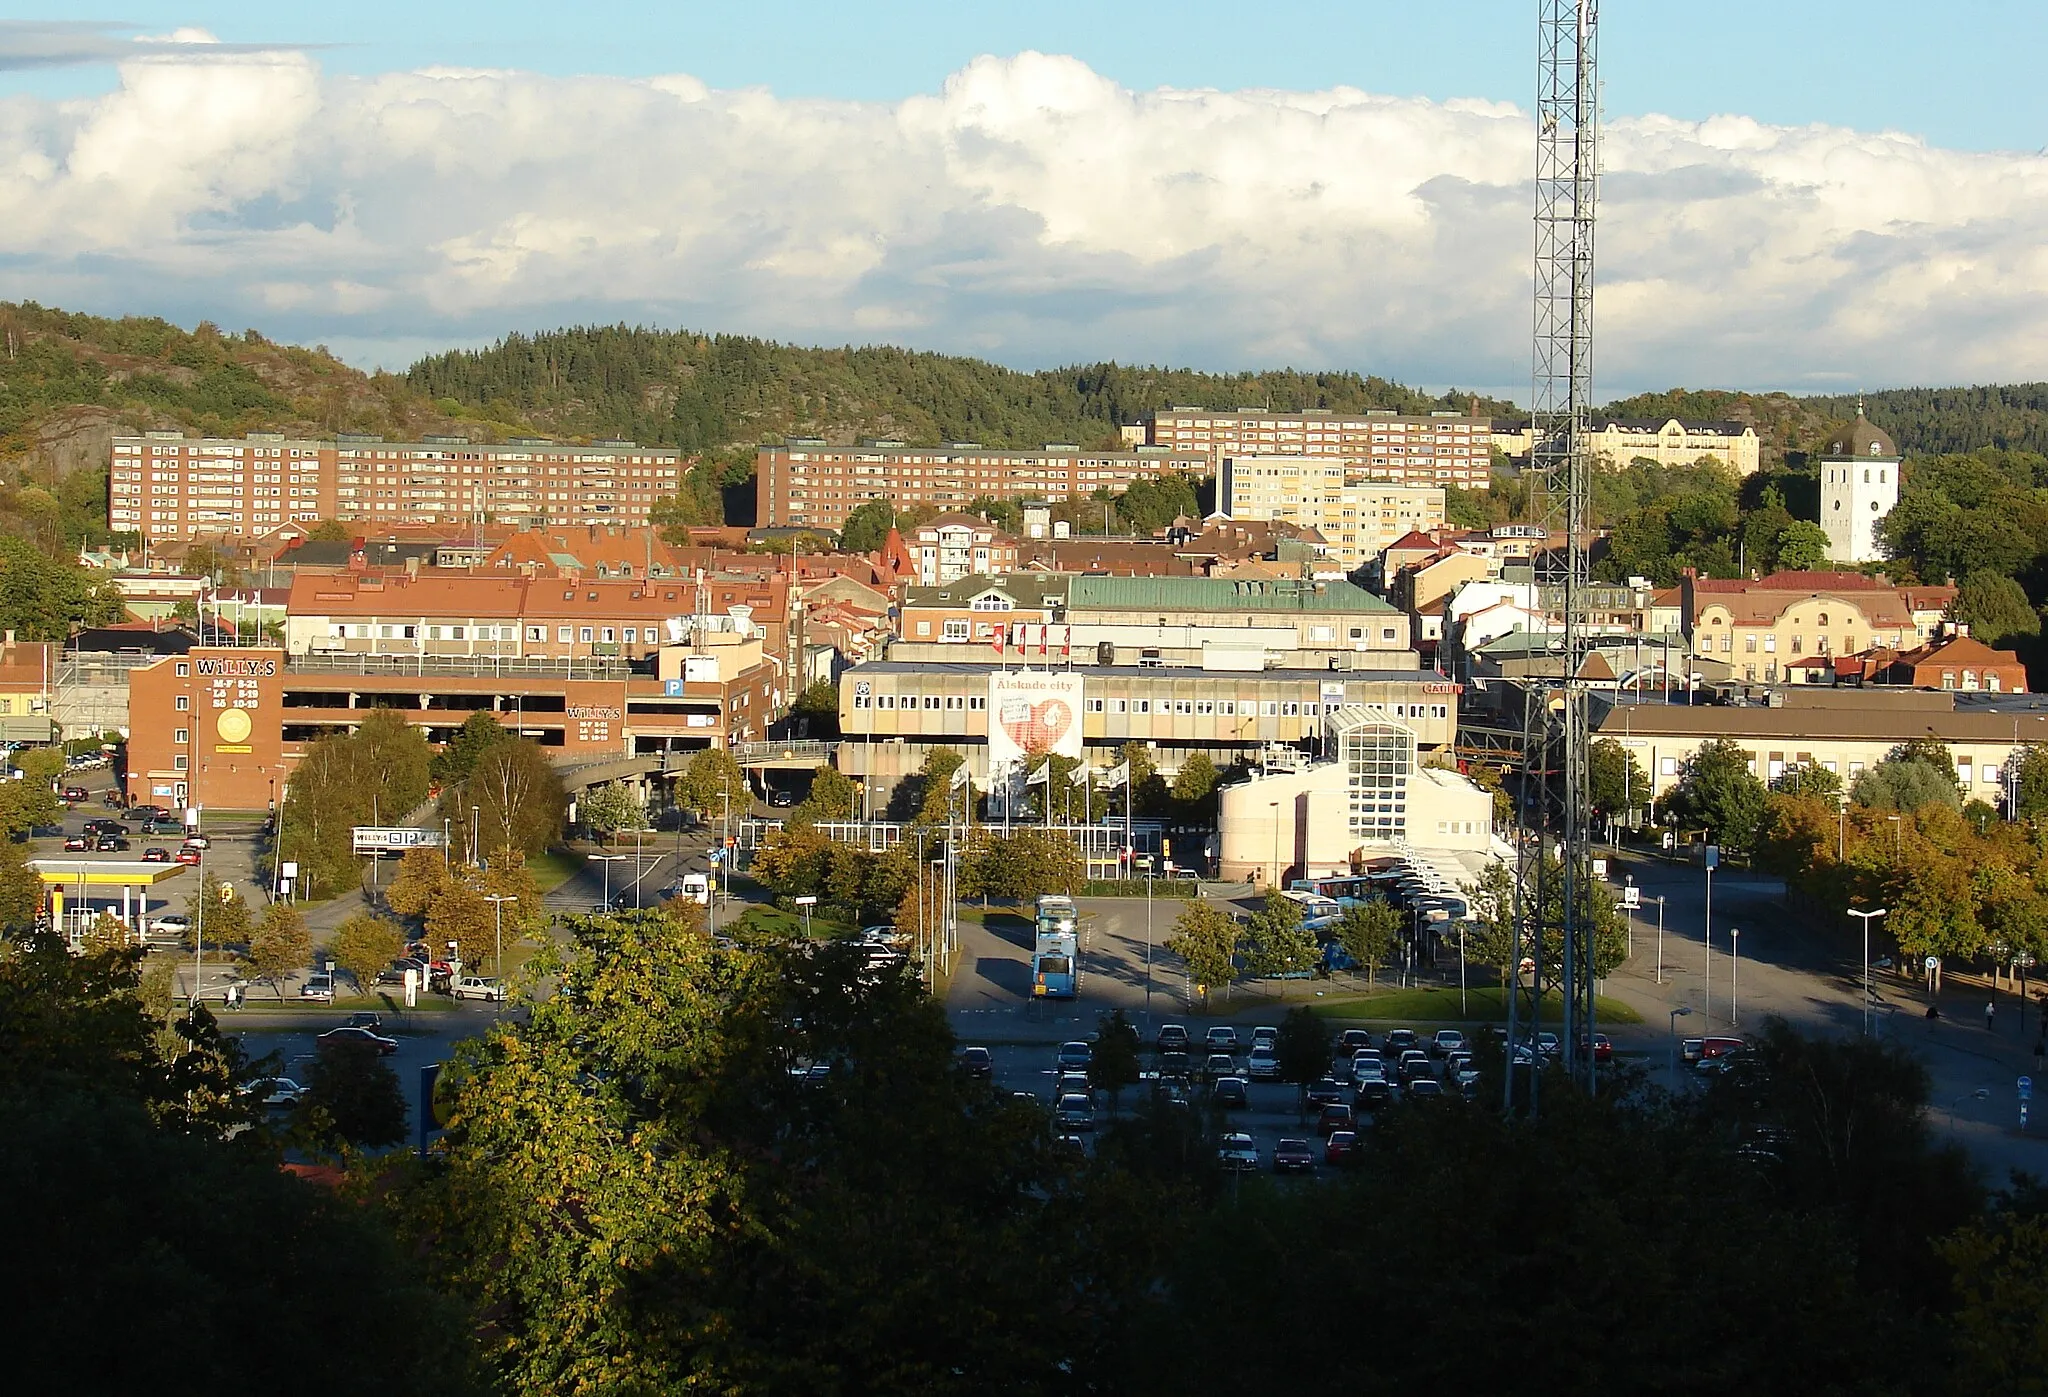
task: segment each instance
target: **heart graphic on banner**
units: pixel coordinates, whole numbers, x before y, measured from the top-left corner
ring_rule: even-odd
[[[1066,701],[1054,697],[1032,705],[1021,699],[1006,700],[999,718],[1005,731],[1022,750],[1029,752],[1054,750],[1073,724],[1074,711]]]

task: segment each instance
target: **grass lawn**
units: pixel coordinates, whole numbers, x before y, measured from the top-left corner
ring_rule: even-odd
[[[528,859],[527,866],[542,893],[553,891],[584,867],[584,859],[564,849],[553,849]]]
[[[1506,1012],[1500,987],[1471,988],[1461,1009],[1460,992],[1455,988],[1386,989],[1342,997],[1327,996],[1310,1004],[1318,1015],[1335,1019],[1410,1022],[1473,1022],[1504,1021]],[[1643,1022],[1639,1014],[1621,1002],[1605,997],[1596,997],[1595,1013],[1599,1022],[1610,1024],[1633,1024]],[[1553,991],[1544,996],[1542,1007],[1545,1018],[1554,1021],[1562,1012],[1562,998]]]
[[[754,905],[749,907],[734,924],[721,923],[721,931],[737,927],[775,935],[800,937],[806,934],[803,917],[799,914],[767,906]],[[852,925],[814,915],[810,920],[809,936],[820,939],[854,935],[858,930]]]

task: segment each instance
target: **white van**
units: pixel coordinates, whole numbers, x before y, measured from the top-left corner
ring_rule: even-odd
[[[683,898],[707,907],[711,901],[711,886],[708,874],[695,872],[686,872],[681,878],[679,895]]]

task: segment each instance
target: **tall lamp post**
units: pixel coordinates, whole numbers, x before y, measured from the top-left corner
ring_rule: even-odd
[[[519,900],[516,895],[505,895],[485,894],[484,899],[494,905],[496,936],[496,951],[493,965],[494,973],[499,981],[497,1004],[503,1006],[502,927],[502,905],[507,902],[515,902]]]
[[[1269,880],[1269,889],[1279,887],[1279,852],[1280,830],[1277,813],[1279,801],[1269,801],[1269,810],[1271,811],[1273,848],[1272,873]]]
[[[1703,929],[1703,941],[1705,954],[1704,969],[1704,981],[1705,999],[1702,1012],[1710,1026],[1711,1020],[1711,915],[1713,874],[1718,858],[1718,847],[1708,845],[1706,855],[1706,884]]]
[[[722,809],[720,857],[719,867],[715,872],[721,877],[724,895],[729,896],[729,869],[731,861],[732,847],[730,835],[730,781],[721,781]]]
[[[609,865],[613,862],[626,860],[629,856],[623,854],[593,855],[590,860],[604,864],[603,885],[603,909],[607,914],[613,909],[609,890],[610,882]]]
[[[1681,1005],[1669,1011],[1669,1030],[1670,1072],[1673,1078],[1674,1090],[1677,1082],[1677,1042],[1675,1025],[1677,1018],[1689,1016],[1691,1012],[1690,1007]]]
[[[1863,1005],[1864,1035],[1869,1037],[1871,1030],[1870,941],[1870,924],[1872,920],[1886,915],[1888,909],[1883,908],[1867,911],[1851,908],[1848,914],[1861,919],[1863,926]]]
[[[1661,970],[1662,954],[1664,939],[1664,916],[1666,897],[1660,894],[1655,900],[1658,906],[1658,932],[1655,979],[1660,987],[1663,983]]]
[[[1730,996],[1730,1028],[1738,1026],[1739,937],[1739,928],[1730,926],[1731,991]]]

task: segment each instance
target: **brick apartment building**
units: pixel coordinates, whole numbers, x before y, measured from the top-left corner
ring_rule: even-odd
[[[1289,413],[1250,409],[1226,411],[1178,406],[1153,413],[1145,425],[1149,445],[1179,455],[1200,454],[1205,462],[1202,474],[1218,474],[1225,459],[1236,456],[1313,456],[1342,458],[1355,472],[1398,483],[1479,486],[1489,482],[1493,436],[1491,419],[1447,412],[1412,417],[1378,409],[1355,415],[1316,410]]]
[[[305,746],[328,732],[351,729],[371,708],[392,708],[436,743],[445,742],[472,713],[487,711],[564,762],[669,749],[680,753],[761,737],[780,704],[780,666],[762,655],[759,641],[726,636],[727,644],[665,647],[649,665],[631,666],[619,659],[577,663],[446,657],[406,662],[359,655],[291,656],[277,648],[197,648],[130,671],[127,794],[131,801],[259,811],[275,800]]]
[[[1041,450],[995,449],[964,443],[919,448],[892,441],[837,447],[819,439],[789,438],[783,446],[761,446],[756,462],[757,522],[760,527],[798,527],[837,531],[854,510],[870,499],[891,500],[897,509],[929,504],[943,511],[960,511],[977,498],[1058,500],[1086,496],[1100,489],[1122,490],[1135,480],[1173,473],[1211,475],[1214,466],[1208,454],[1141,448],[1128,452],[1085,452],[1076,447],[1051,445]]]
[[[389,443],[377,437],[343,435],[330,440],[293,440],[281,434],[252,433],[240,439],[197,439],[161,432],[115,437],[111,445],[108,520],[112,531],[140,533],[151,539],[190,539],[201,534],[248,538],[270,534],[287,525],[333,519],[373,526],[475,524],[479,519],[518,525],[646,524],[656,503],[676,491],[682,465],[678,452],[613,440],[582,447],[532,439],[485,446],[457,437],[429,437],[414,443]]]
[[[1305,456],[1226,456],[1219,484],[1219,509],[1235,521],[1283,521],[1318,531],[1329,552],[1347,571],[1355,571],[1375,560],[1386,547],[1411,532],[1441,529],[1445,522],[1445,495],[1441,485],[1394,482],[1375,478],[1372,472],[1339,460]]]

